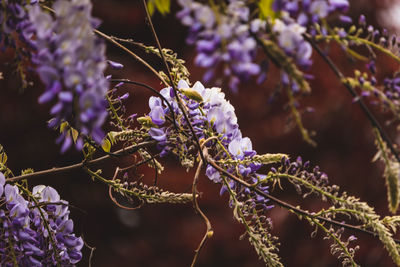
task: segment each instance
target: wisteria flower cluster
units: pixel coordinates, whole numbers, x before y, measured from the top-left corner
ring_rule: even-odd
[[[77,1],[56,0],[53,6],[54,17],[37,6],[31,8],[29,14],[30,19],[36,31],[36,46],[38,50],[33,60],[37,65],[37,71],[46,86],[46,92],[40,96],[39,101],[41,103],[57,100],[50,113],[55,117],[50,123],[50,127],[56,127],[66,120],[83,135],[91,136],[97,143],[101,143],[104,134],[101,128],[107,115],[105,95],[108,88],[108,82],[103,74],[107,64],[105,56],[105,44],[93,34],[93,30],[99,25],[99,21],[91,17],[91,10],[92,6],[89,0]],[[68,149],[72,143],[72,138],[65,130],[60,137],[59,141],[63,140],[62,151]],[[83,138],[78,138],[76,145],[79,150],[83,145]]]
[[[260,75],[262,71],[262,67],[256,62],[257,48],[256,40],[251,36],[265,28],[265,22],[257,18],[252,20],[250,17],[250,10],[244,1],[229,1],[225,11],[221,13],[209,6],[192,0],[180,0],[179,2],[183,9],[176,15],[184,25],[189,27],[189,34],[187,40],[188,44],[195,44],[198,54],[195,59],[196,64],[202,67],[209,69],[202,78],[207,82],[213,78],[218,66],[222,66],[224,74],[231,79],[229,81],[230,86],[233,90],[237,90],[239,82],[249,80],[250,77]],[[264,76],[260,76],[260,81],[264,79]]]
[[[0,197],[1,201],[0,218],[1,227],[0,230],[1,239],[0,244],[0,266],[70,266],[75,264],[81,260],[82,256],[81,250],[83,246],[83,240],[73,234],[73,222],[69,217],[68,202],[61,200],[59,195],[55,189],[51,187],[41,185],[33,187],[32,195],[27,198],[21,193],[17,185],[6,184],[4,174],[0,172]]]
[[[206,88],[198,81],[191,88],[186,81],[181,80],[178,84],[179,96],[183,101],[184,105],[187,109],[190,122],[193,125],[195,133],[200,140],[204,140],[205,145],[216,160],[222,160],[226,159],[240,161],[246,158],[249,162],[257,153],[253,150],[251,140],[247,137],[243,137],[238,124],[234,107],[225,99],[225,95],[220,88],[215,87],[211,88]],[[148,116],[151,120],[152,127],[149,128],[148,132],[151,137],[159,142],[158,147],[162,151],[161,155],[166,155],[169,151],[182,157],[188,156],[192,140],[186,144],[182,144],[182,137],[176,130],[175,125],[168,123],[167,118],[172,118],[172,113],[176,116],[179,128],[184,129],[188,132],[189,127],[175,98],[173,88],[168,87],[161,90],[160,93],[164,98],[152,97],[149,100],[149,106],[151,110]],[[261,166],[261,164],[254,163],[238,165],[238,174],[253,183],[255,183],[261,179],[262,175],[255,173]],[[214,183],[222,183],[221,173],[209,164],[206,168],[206,174]],[[258,201],[264,202],[268,201],[261,196],[258,196]],[[221,194],[227,190],[226,186],[221,187]],[[235,168],[229,168],[229,172],[236,173]],[[229,186],[235,187],[236,186],[232,180]]]

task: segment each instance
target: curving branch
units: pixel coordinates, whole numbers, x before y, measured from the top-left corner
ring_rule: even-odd
[[[83,167],[99,163],[113,158],[114,157],[110,155],[106,155],[95,159],[86,161],[68,166],[56,168],[49,169],[28,174],[17,176],[10,178],[6,179],[7,182],[14,182],[26,179],[30,179],[48,175],[53,175],[61,173],[78,169],[82,169]],[[119,156],[122,155],[127,155],[132,154],[142,148],[154,145],[157,142],[153,141],[147,141],[118,150],[114,154]]]
[[[348,82],[346,78],[339,69],[329,57],[325,55],[325,54],[321,49],[309,35],[303,33],[303,36],[313,47],[321,57],[328,65],[346,88],[347,90],[352,96],[354,98],[358,97],[358,94]],[[358,103],[360,107],[370,122],[372,126],[376,128],[379,132],[383,139],[386,143],[398,162],[400,163],[400,156],[398,152],[395,148],[390,138],[386,133],[380,124],[372,113],[361,98],[358,98]]]

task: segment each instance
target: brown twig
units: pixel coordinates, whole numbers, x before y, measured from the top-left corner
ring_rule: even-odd
[[[28,179],[35,178],[47,175],[52,175],[83,168],[86,164],[86,166],[94,164],[108,160],[113,157],[109,155],[105,155],[105,156],[95,159],[63,167],[49,169],[28,174],[13,177],[6,180],[6,182],[14,182],[19,181],[24,179]],[[153,145],[156,141],[149,141],[145,142],[127,147],[128,148],[121,149],[115,152],[115,154],[120,155],[125,155],[134,153],[141,148]]]
[[[207,227],[206,232],[203,237],[198,247],[195,251],[195,256],[194,254],[193,260],[190,267],[194,267],[198,258],[200,251],[204,245],[207,238],[211,238],[213,234],[213,232],[211,224],[209,220],[206,216],[202,211],[199,206],[197,199],[198,194],[197,193],[197,185],[201,169],[203,164],[204,163],[201,159],[196,170],[192,186],[193,202],[194,209],[195,209],[198,214],[200,214],[200,215],[205,222]]]

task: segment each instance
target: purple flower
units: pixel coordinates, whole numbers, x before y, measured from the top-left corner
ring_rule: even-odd
[[[165,123],[165,118],[164,109],[160,106],[155,106],[151,111],[149,114],[150,118],[151,118],[153,123],[159,126],[160,126]]]
[[[278,42],[280,47],[285,51],[288,56],[292,56],[300,66],[305,67],[309,66],[311,63],[312,46],[309,43],[305,41],[302,35],[306,30],[306,28],[295,22],[291,20],[282,20],[276,19],[273,27],[273,31],[278,35]]]
[[[117,69],[118,70],[123,68],[124,66],[120,63],[109,60],[107,60],[107,62],[113,69]]]
[[[349,7],[349,3],[348,0],[329,0],[329,3],[331,7],[331,9],[336,10],[342,11],[343,12],[347,11]]]
[[[313,1],[310,6],[310,13],[318,17],[319,18],[324,18],[328,15],[329,11],[329,7],[327,2],[324,0],[320,0],[316,1]]]
[[[163,130],[163,129],[156,128],[152,127],[151,129],[150,127],[149,134],[150,136],[157,141],[161,142],[166,141],[166,134]]]
[[[215,183],[220,183],[222,180],[220,176],[220,175],[219,171],[218,171],[213,167],[210,165],[208,165],[206,169],[206,174],[209,178],[211,180]]]

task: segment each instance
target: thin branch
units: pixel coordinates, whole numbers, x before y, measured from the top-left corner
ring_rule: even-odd
[[[291,210],[298,214],[312,218],[315,218],[326,223],[337,226],[371,235],[378,238],[378,235],[371,231],[360,228],[356,226],[344,223],[339,222],[335,220],[325,218],[321,216],[317,216],[310,213],[292,205],[277,198],[269,194],[264,192],[248,183],[235,176],[224,169],[217,164],[215,162],[209,154],[205,154],[208,164],[210,164],[216,169],[236,182],[246,187],[260,195],[264,197],[269,199],[278,205],[288,210]],[[392,239],[398,244],[400,244],[400,240],[396,239]]]
[[[97,30],[94,30],[95,33],[104,38],[108,41],[117,46],[126,52],[149,69],[151,71],[167,86],[168,86],[167,82],[164,79],[155,69],[140,57],[134,53],[126,47],[113,39],[113,38]]]
[[[46,175],[53,175],[82,168],[86,165],[90,165],[105,161],[113,157],[109,155],[105,155],[105,156],[95,159],[84,162],[79,163],[68,166],[56,168],[56,167],[51,169],[40,171],[28,174],[17,176],[10,178],[6,179],[6,182],[15,182],[20,180],[40,177]],[[121,149],[115,152],[115,154],[120,155],[126,155],[134,153],[141,148],[153,145],[156,141],[147,141],[149,142],[144,142]]]
[[[362,110],[370,122],[372,126],[376,128],[379,132],[382,137],[385,141],[398,162],[400,163],[400,157],[391,140],[372,113],[361,98],[359,98],[357,93],[348,82],[346,78],[339,69],[328,56],[325,55],[325,54],[309,35],[303,33],[303,36],[313,47],[322,58],[328,65],[346,88],[351,95],[355,98],[357,97],[358,101],[357,101]]]
[[[88,266],[91,267],[92,267],[92,259],[94,255],[94,251],[96,250],[96,247],[93,247],[89,246],[89,244],[85,241],[84,237],[83,239],[84,245],[89,249],[90,249],[89,261]]]
[[[193,260],[190,267],[194,267],[198,258],[200,251],[204,245],[207,238],[211,238],[213,234],[213,232],[211,224],[209,220],[206,216],[202,211],[199,206],[197,199],[198,194],[197,193],[197,185],[201,169],[203,164],[203,163],[202,159],[200,161],[195,174],[192,186],[193,202],[194,209],[195,209],[197,213],[199,213],[202,218],[205,222],[207,227],[206,232],[203,237],[198,247],[195,251],[195,256],[194,254]]]

